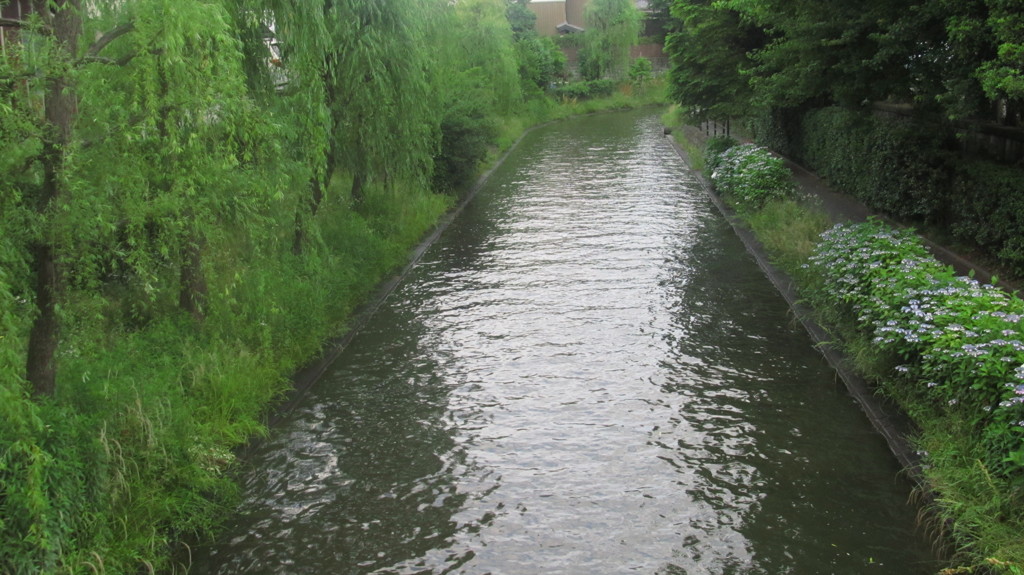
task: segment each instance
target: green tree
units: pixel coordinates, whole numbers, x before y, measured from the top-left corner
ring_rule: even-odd
[[[438,119],[429,81],[430,76],[428,52],[422,49],[430,12],[425,0],[396,0],[385,2],[370,0],[333,0],[328,13],[327,24],[332,41],[327,64],[332,76],[326,86],[327,105],[333,120],[332,146],[329,156],[329,168],[338,167],[352,176],[351,197],[358,203],[363,199],[363,187],[370,179],[380,177],[390,182],[409,179],[425,182],[431,171],[431,161],[436,143]]]
[[[454,19],[448,31],[450,51],[445,56],[444,77],[445,95],[442,101],[445,108],[454,103],[456,99],[467,98],[480,101],[485,111],[502,115],[512,114],[522,102],[519,78],[519,70],[514,46],[513,33],[501,0],[467,0],[456,3],[451,15]]]
[[[558,47],[551,38],[534,36],[525,37],[515,41],[515,49],[522,89],[527,94],[538,94],[553,82],[565,76],[566,58],[564,53]]]
[[[913,0],[878,0],[825,3],[806,1],[791,2],[780,0],[728,0],[725,4],[740,13],[744,19],[767,31],[771,39],[764,47],[751,53],[755,63],[752,80],[756,95],[763,103],[780,107],[796,107],[808,102],[825,104],[833,102],[852,107],[885,98],[889,93],[900,90],[906,78],[904,67],[908,55],[880,50],[879,36],[910,9]]]
[[[429,41],[435,48],[436,66],[432,84],[437,95],[440,115],[441,144],[434,159],[434,188],[439,191],[456,191],[471,182],[481,161],[487,156],[497,134],[496,117],[516,113],[523,101],[521,86],[530,83],[521,79],[522,61],[517,61],[517,43],[506,11],[509,7],[501,0],[469,0],[448,5],[434,22]],[[531,30],[523,30],[519,42],[529,44],[536,38]]]
[[[592,80],[608,77],[621,77],[625,74],[631,47],[637,44],[642,23],[642,16],[632,0],[593,0],[587,4],[585,11],[586,28],[583,34],[582,46],[580,52],[580,66],[582,75],[587,79]]]
[[[262,234],[255,227],[267,211],[275,182],[260,168],[276,155],[269,147],[269,128],[248,94],[242,56],[230,12],[223,3],[195,0],[141,0],[116,6],[106,17],[132,23],[131,29],[110,51],[110,56],[126,62],[122,65],[96,66],[89,74],[82,110],[91,122],[82,128],[83,137],[94,142],[81,155],[83,166],[79,169],[84,198],[98,198],[87,208],[93,220],[106,224],[91,227],[78,225],[66,231],[88,250],[106,245],[114,248],[117,259],[100,263],[119,278],[142,283],[154,299],[176,292],[178,306],[199,320],[205,315],[208,267],[203,260],[217,234],[229,230],[234,234]],[[87,251],[76,256],[87,265],[93,256]]]
[[[685,114],[693,121],[741,115],[749,109],[753,95],[748,76],[753,64],[746,54],[763,46],[764,35],[762,30],[741,17],[740,13],[720,3],[707,0],[676,0],[671,9],[673,23],[666,41],[666,51],[670,58],[670,94],[673,100],[680,104]]]
[[[26,261],[34,280],[14,283],[30,287],[35,305],[26,358],[26,377],[37,395],[53,395],[56,383],[56,353],[61,339],[61,309],[70,289],[95,296],[102,285],[112,281],[133,283],[138,296],[155,299],[176,291],[179,305],[198,317],[202,315],[205,267],[202,258],[215,223],[233,222],[245,229],[244,221],[265,208],[265,186],[240,185],[251,174],[268,134],[246,93],[238,48],[228,16],[220,2],[138,0],[83,9],[77,2],[35,3],[32,19],[23,26],[24,37],[4,64],[10,80],[23,88],[5,93],[5,132],[16,165],[5,165],[9,191],[3,219],[16,222],[4,235],[8,254],[23,249],[27,257],[2,257],[0,263]],[[79,47],[84,30],[95,41]]]
[[[516,40],[518,41],[522,39],[536,35],[535,25],[536,23],[536,14],[527,7],[528,0],[507,0],[506,15]]]
[[[635,60],[630,67],[629,72],[629,78],[632,85],[636,88],[641,90],[646,87],[652,76],[653,72],[653,66],[650,60],[646,58],[640,57]]]
[[[78,0],[36,1],[32,3],[34,15],[30,21],[9,23],[21,27],[22,39],[4,61],[5,83],[3,110],[5,150],[10,150],[13,160],[6,161],[5,186],[5,223],[13,220],[30,231],[18,238],[14,232],[4,240],[18,242],[12,247],[9,243],[6,252],[25,250],[29,277],[25,296],[33,301],[34,307],[26,357],[26,378],[37,396],[53,395],[56,384],[56,357],[60,332],[59,306],[64,292],[63,271],[59,244],[54,230],[71,198],[70,162],[78,113],[76,70],[82,26]]]
[[[988,24],[992,31],[995,48],[995,57],[987,60],[979,67],[978,76],[988,98],[993,101],[1007,101],[1017,114],[1024,112],[1021,108],[1024,103],[1024,10],[1019,2],[1011,0],[986,0],[989,9]]]
[[[234,14],[245,43],[246,75],[279,126],[282,169],[290,182],[305,182],[305,186],[282,186],[286,194],[285,203],[294,207],[293,253],[301,254],[315,226],[315,220],[337,163],[335,153],[335,117],[331,112],[328,87],[336,82],[335,51],[331,25],[334,9],[332,0],[312,0],[301,2],[282,0],[235,0]],[[277,49],[276,54],[268,50],[267,41],[273,42]]]
[[[665,46],[673,61],[672,81],[676,99],[685,105],[721,115],[744,109],[789,108],[835,104],[854,109],[878,101],[913,102],[919,111],[937,111],[948,117],[994,117],[1006,123],[1017,122],[1024,102],[1024,19],[1017,3],[1000,0],[973,0],[962,2],[927,0],[814,2],[781,0],[675,0],[672,11],[674,29]]]
[[[565,75],[566,56],[551,38],[538,36],[535,27],[536,15],[528,9],[526,0],[507,0],[506,16],[513,33],[515,56],[518,63],[521,86],[524,95],[538,95],[555,80]]]

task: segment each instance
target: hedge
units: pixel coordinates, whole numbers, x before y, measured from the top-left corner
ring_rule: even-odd
[[[1024,167],[1004,165],[987,159],[962,155],[951,125],[938,120],[914,119],[894,119],[876,116],[867,111],[828,107],[808,110],[776,110],[750,123],[757,141],[800,162],[837,188],[858,198],[873,210],[909,224],[923,224],[949,231],[952,238],[981,248],[1013,276],[1024,277]]]

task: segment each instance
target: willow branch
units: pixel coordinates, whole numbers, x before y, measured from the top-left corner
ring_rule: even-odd
[[[127,22],[116,27],[105,33],[90,46],[86,53],[85,59],[98,57],[99,54],[105,47],[118,38],[128,33],[132,32],[135,28],[134,22]]]
[[[20,28],[24,28],[28,26],[27,22],[20,20],[0,17],[0,26],[7,27]]]
[[[99,63],[117,66],[124,66],[131,62],[137,55],[136,53],[132,53],[117,59],[110,58],[99,56],[91,56],[87,55],[80,59],[76,64],[80,65],[94,62]]]

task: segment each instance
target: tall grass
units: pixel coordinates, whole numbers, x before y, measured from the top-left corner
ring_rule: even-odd
[[[288,386],[287,376],[339,331],[350,313],[385,275],[403,262],[409,249],[451,204],[451,199],[415,186],[367,189],[365,202],[357,211],[345,198],[343,182],[336,182],[318,217],[317,233],[302,256],[292,254],[287,236],[255,248],[244,234],[225,234],[211,242],[207,263],[210,288],[209,313],[199,330],[191,318],[173,311],[173,302],[153,302],[153,306],[171,305],[135,329],[97,312],[110,308],[87,301],[66,311],[70,328],[61,351],[57,397],[41,402],[28,398],[11,364],[0,384],[0,477],[3,481],[0,497],[0,573],[126,573],[183,570],[172,561],[174,547],[183,539],[209,536],[233,505],[236,486],[229,474],[235,463],[233,448],[266,431],[262,416]],[[0,359],[17,357],[22,335],[6,333],[0,343]],[[290,231],[291,213],[281,215],[281,228]]]
[[[775,265],[790,275],[799,278],[806,276],[806,270],[802,267],[813,253],[822,233],[832,225],[829,217],[810,200],[785,199],[768,202],[761,210],[748,214],[745,220],[765,248]]]

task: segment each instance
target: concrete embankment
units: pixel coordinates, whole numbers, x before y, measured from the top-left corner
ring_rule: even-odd
[[[761,243],[714,191],[706,177],[698,175],[703,187],[772,283],[787,301],[795,316],[805,328],[818,349],[833,368],[849,392],[860,405],[876,430],[886,441],[891,451],[912,478],[916,480],[915,470],[920,463],[920,459],[906,438],[912,431],[912,424],[901,412],[880,401],[860,375],[854,371],[841,351],[832,344],[832,338],[825,329],[814,320],[810,309],[801,303],[792,279],[773,265]],[[792,162],[787,161],[788,165],[794,173],[794,180],[805,192],[820,198],[822,207],[835,223],[863,221],[872,215],[871,211],[854,199],[831,190],[814,174]],[[687,127],[683,133],[690,142],[702,147],[705,138],[701,131]],[[689,155],[671,136],[667,136],[684,162],[692,167],[693,163]]]

